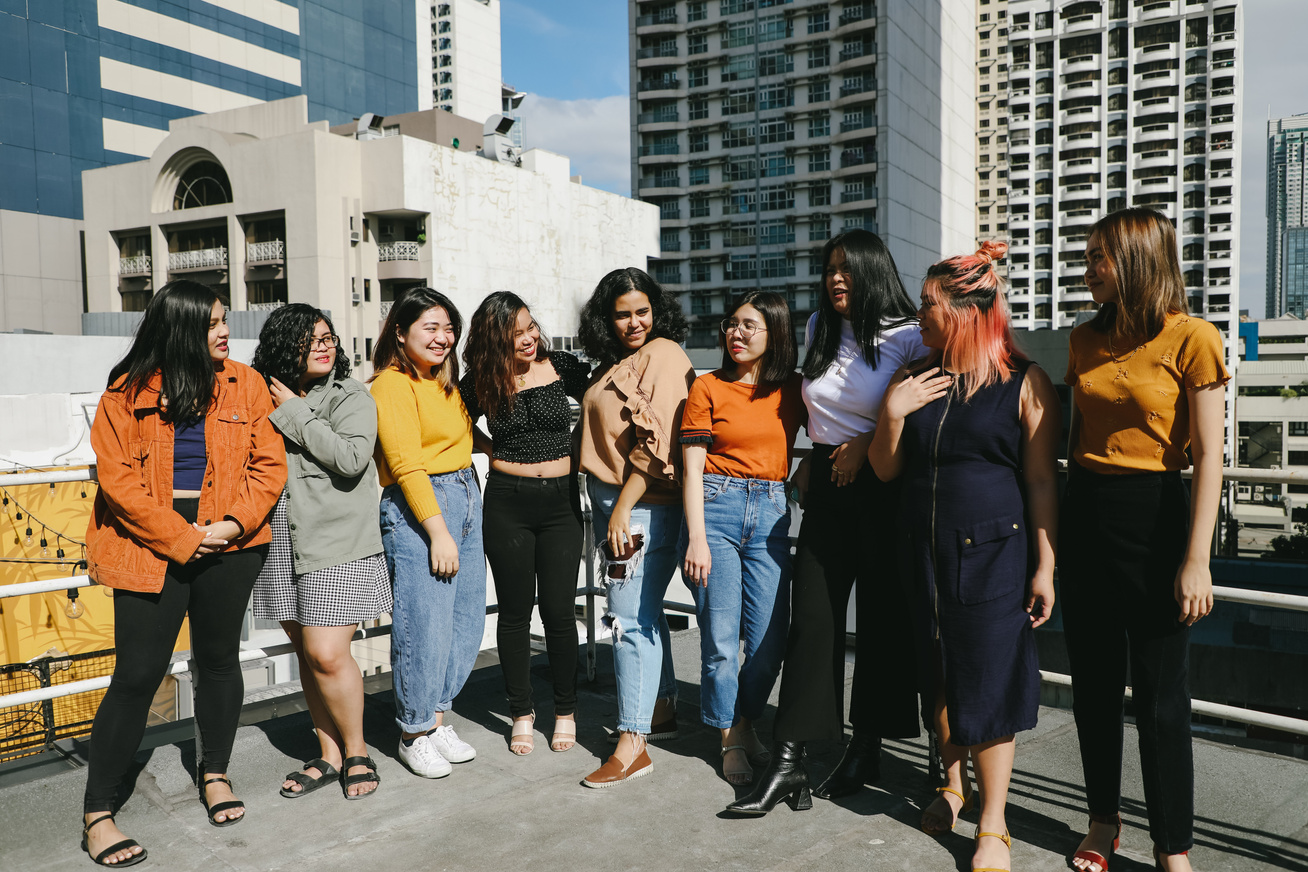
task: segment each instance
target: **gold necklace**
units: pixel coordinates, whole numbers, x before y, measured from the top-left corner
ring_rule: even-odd
[[[1122,364],[1127,362],[1139,352],[1144,349],[1146,343],[1140,344],[1125,357],[1120,359],[1117,356],[1113,345],[1111,331],[1108,336],[1108,343],[1110,352],[1110,356],[1114,363]]]

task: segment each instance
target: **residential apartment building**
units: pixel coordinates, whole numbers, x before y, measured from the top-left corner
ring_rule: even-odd
[[[194,0],[68,0],[61,2],[0,4],[0,267],[0,331],[22,329],[77,333],[84,304],[81,240],[82,171],[149,157],[167,136],[170,121],[200,113],[220,111],[305,94],[310,117],[341,124],[368,111],[387,114],[414,111],[431,105],[429,90],[419,87],[418,25],[431,16],[426,3],[380,0],[365,5],[318,1],[243,0],[239,3]]]
[[[760,287],[781,292],[789,298],[800,334],[820,283],[822,245],[834,234],[857,226],[876,231],[885,239],[913,295],[928,266],[942,256],[971,250],[975,243],[975,0],[936,0],[913,4],[891,0],[630,0],[632,191],[660,207],[662,258],[653,270],[657,280],[681,294],[691,323],[688,346],[713,346],[727,301],[744,290]]]
[[[996,239],[1008,242],[1008,163],[1007,159],[1008,121],[1008,0],[977,0],[976,108],[977,122],[977,241]]]
[[[393,302],[415,284],[440,288],[468,318],[489,291],[510,289],[525,297],[543,328],[559,342],[575,335],[579,310],[603,273],[657,256],[658,221],[655,207],[571,181],[569,159],[536,148],[521,155],[521,166],[477,154],[483,124],[434,109],[331,127],[324,121],[309,122],[305,96],[172,121],[169,135],[148,159],[87,172],[84,184],[88,320],[109,325],[93,332],[120,333],[152,291],[173,278],[190,278],[221,289],[229,299],[234,336],[254,339],[260,313],[290,302],[305,302],[330,311],[344,348],[364,374],[379,328]]]
[[[1163,210],[1177,226],[1186,290],[1192,311],[1215,323],[1228,338],[1228,363],[1234,365],[1235,319],[1238,312],[1240,125],[1242,10],[1237,0],[1009,0],[1009,234],[1012,240],[1010,297],[1016,326],[1032,329],[1072,326],[1078,313],[1095,308],[1083,279],[1084,240],[1088,226],[1105,213],[1130,204]]]
[[[461,117],[484,122],[492,115],[501,113],[504,97],[501,84],[501,0],[448,0],[431,4],[432,105]]]
[[[1304,176],[1308,165],[1308,113],[1268,121],[1266,214],[1267,220],[1266,315],[1269,319],[1290,312],[1301,318],[1308,316],[1308,232],[1303,229],[1308,223],[1308,185]]]

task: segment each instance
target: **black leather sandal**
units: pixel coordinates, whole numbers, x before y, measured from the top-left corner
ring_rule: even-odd
[[[353,756],[345,759],[342,765],[340,777],[343,794],[347,800],[360,800],[373,795],[377,792],[378,786],[367,792],[355,795],[349,794],[349,786],[368,783],[380,784],[380,778],[376,771],[376,763],[372,758],[364,756]],[[346,774],[350,768],[356,766],[367,766],[372,771],[362,774],[350,775]]]
[[[215,815],[239,809],[245,810],[244,803],[237,799],[217,803],[211,807],[208,802],[205,792],[205,788],[208,784],[220,782],[227,784],[229,788],[233,787],[232,783],[228,778],[221,776],[214,776],[203,780],[199,788],[199,798],[206,811],[210,825],[217,827],[223,827],[237,824],[244,819],[245,814],[235,817],[228,816],[225,820],[220,821],[216,819]]]
[[[104,863],[105,858],[115,853],[135,847],[141,847],[136,840],[128,838],[115,843],[94,856],[90,857],[88,838],[90,829],[101,822],[114,819],[114,813],[106,813],[85,824],[81,841],[81,849],[98,865],[113,868],[121,868],[135,865],[145,860],[149,853],[143,848],[140,853],[131,856],[127,859],[116,863]]]
[[[281,796],[288,798],[298,798],[336,781],[340,778],[340,772],[334,767],[321,758],[315,758],[304,763],[300,771],[289,773],[285,779],[300,785],[301,790],[294,790],[283,786],[279,791]],[[318,777],[309,776],[305,770],[315,768],[322,774]]]

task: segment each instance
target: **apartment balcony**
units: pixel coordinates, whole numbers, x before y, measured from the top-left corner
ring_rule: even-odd
[[[1100,69],[1102,65],[1101,56],[1097,54],[1070,57],[1061,61],[1058,68],[1059,75],[1063,75]]]
[[[425,278],[420,262],[420,244],[414,241],[396,241],[378,244],[378,279],[383,281],[400,279],[411,280],[420,280]]]
[[[1060,199],[1064,200],[1073,199],[1077,200],[1088,199],[1100,199],[1102,187],[1100,183],[1077,183],[1079,184],[1063,185],[1059,187]]]
[[[1231,42],[1235,41],[1236,35],[1234,32],[1222,32],[1218,33],[1214,33],[1211,38],[1211,42],[1215,44],[1229,41]]]
[[[681,184],[680,177],[647,177],[639,179],[638,189],[642,195],[659,196],[672,196],[684,194],[686,190]],[[711,186],[695,186],[699,188],[707,188]]]
[[[876,59],[875,47],[869,47],[863,52],[850,51],[846,57],[846,50],[842,50],[831,69],[832,74],[838,74],[851,70],[866,67],[875,67]]]
[[[1180,50],[1177,42],[1163,42],[1140,46],[1132,54],[1132,64],[1144,63],[1165,57],[1169,54]]]
[[[679,57],[679,48],[676,46],[665,47],[661,46],[659,47],[647,47],[637,49],[636,55],[639,67],[639,61],[652,59],[669,58],[674,58]]]
[[[643,79],[638,82],[637,88],[638,92],[678,91],[681,86],[678,77],[674,75],[670,75],[657,78],[647,79]]]
[[[1085,132],[1066,135],[1058,138],[1058,146],[1059,150],[1075,148],[1102,148],[1102,139],[1100,134],[1095,132]]]
[[[1022,62],[1018,63],[1010,64],[1009,73],[1010,77],[1016,74],[1029,72],[1031,68],[1030,62]],[[1013,28],[1012,32],[1016,32],[1018,28]]]
[[[1100,13],[1092,12],[1071,17],[1066,19],[1061,19],[1059,31],[1062,34],[1073,34],[1086,31],[1094,30],[1100,27]]]
[[[1151,140],[1170,140],[1179,139],[1180,133],[1180,127],[1174,123],[1148,125],[1138,128],[1135,136],[1136,142]]]
[[[1139,155],[1133,155],[1130,165],[1132,169],[1142,169],[1167,166],[1173,166],[1177,165],[1177,159],[1174,151],[1162,150],[1155,152],[1146,152]]]
[[[638,156],[641,158],[659,156],[668,156],[680,154],[680,148],[678,142],[672,142],[668,143],[657,143],[638,146]]]
[[[1133,182],[1129,190],[1133,198],[1139,195],[1170,192],[1175,193],[1177,189],[1177,181],[1175,177],[1163,177],[1141,179]]]
[[[1138,90],[1155,87],[1172,86],[1179,86],[1181,72],[1177,69],[1170,69],[1150,72],[1133,77],[1133,89]]]
[[[1153,0],[1153,2],[1146,3],[1142,8],[1138,7],[1137,21],[1145,21],[1178,15],[1178,0]]]
[[[636,20],[636,32],[641,35],[668,32],[675,32],[678,27],[679,21],[675,10],[669,9],[657,13],[638,16]]]
[[[862,79],[848,84],[842,84],[838,93],[838,98],[845,98],[861,94],[871,93],[877,91],[877,83],[874,77],[868,76],[864,76]]]
[[[853,132],[877,127],[877,115],[870,113],[866,113],[861,116],[842,120],[839,126],[839,134],[845,134]]]
[[[285,243],[281,240],[270,240],[270,241],[247,243],[247,250],[246,261],[247,265],[272,265],[285,264]]]
[[[1097,106],[1085,106],[1059,112],[1059,124],[1083,123],[1088,122],[1101,122],[1101,108]]]
[[[876,162],[875,150],[866,148],[856,148],[854,149],[846,149],[841,152],[839,164],[839,169],[844,169],[864,166]]]
[[[868,21],[875,22],[875,9],[872,3],[866,3],[860,6],[846,7],[837,20],[837,27],[844,27],[851,24]]]
[[[119,277],[148,276],[152,275],[152,259],[150,255],[138,255],[119,258]]]
[[[680,114],[675,108],[670,111],[663,111],[643,112],[638,114],[637,119],[637,125],[672,124],[676,124],[680,122]]]
[[[212,248],[168,253],[168,266],[169,272],[194,272],[212,270],[226,270],[228,266],[228,252],[226,247]]]

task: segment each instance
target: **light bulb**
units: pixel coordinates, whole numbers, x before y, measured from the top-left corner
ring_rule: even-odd
[[[33,545],[32,530],[29,526],[26,530],[26,533],[24,543],[27,547]]]
[[[49,551],[48,544],[47,540],[43,537],[40,541],[41,547],[41,555],[44,559],[49,557]]]
[[[61,547],[58,548],[56,553],[57,559],[62,560],[66,556],[64,551]]]
[[[81,488],[80,497],[81,498],[85,500],[87,496],[84,484]]]
[[[52,497],[56,496],[56,492],[55,483],[51,482],[49,485],[50,492],[50,496]]]
[[[8,517],[10,516],[9,499],[6,494],[3,498],[3,508],[5,516]]]
[[[23,515],[21,510],[16,512],[15,519],[17,521],[23,521]]]
[[[65,606],[64,611],[68,618],[73,619],[81,618],[85,611],[85,607],[80,601],[78,597],[78,592],[75,588],[68,591],[68,601]]]

